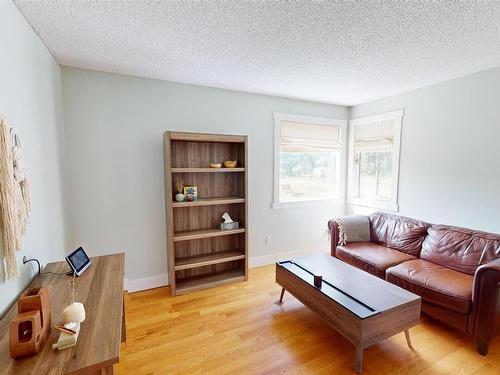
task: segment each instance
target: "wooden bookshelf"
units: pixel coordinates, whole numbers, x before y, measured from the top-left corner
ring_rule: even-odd
[[[227,283],[246,280],[248,272],[248,245],[247,228],[248,224],[247,197],[247,136],[192,133],[167,131],[164,135],[165,178],[169,282],[173,296]],[[197,186],[198,200],[190,202],[175,202],[175,188],[178,181],[187,186]],[[231,230],[219,230],[219,223],[224,212],[228,212],[233,219],[239,221],[241,227]],[[221,163],[226,160],[238,160],[236,168],[208,168],[209,163]]]

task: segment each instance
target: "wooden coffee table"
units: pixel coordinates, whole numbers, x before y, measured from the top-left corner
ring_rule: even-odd
[[[420,319],[421,305],[421,298],[414,294],[326,254],[298,258],[293,260],[276,263],[276,281],[282,288],[279,304],[283,303],[283,298],[285,290],[289,292],[339,332],[356,346],[355,371],[361,374],[363,353],[364,349],[387,338],[404,331],[408,346],[412,348],[408,329],[418,324]],[[313,285],[313,273],[322,275],[323,281],[320,288]]]

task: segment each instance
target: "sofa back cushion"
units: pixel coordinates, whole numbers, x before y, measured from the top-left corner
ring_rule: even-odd
[[[422,245],[422,249],[420,258],[467,274],[473,275],[479,266],[492,260],[500,257],[500,235],[483,232],[462,228],[444,225],[432,225],[428,230],[428,235]]]
[[[372,242],[383,245],[417,257],[418,257],[421,250],[422,244],[427,234],[427,229],[431,224],[398,215],[389,214],[381,212],[377,212],[369,216],[370,222],[370,233]]]

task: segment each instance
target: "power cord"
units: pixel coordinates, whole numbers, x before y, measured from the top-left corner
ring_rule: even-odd
[[[25,255],[23,258],[23,264],[25,264],[33,261],[37,263],[38,267],[38,271],[36,275],[35,276],[43,274],[48,274],[57,275],[65,275],[69,272],[57,273],[51,272],[49,271],[41,272],[41,267],[40,263],[37,258],[27,259],[27,257]]]
[[[41,270],[41,266],[39,261],[36,258],[28,259],[27,258],[25,255],[23,258],[23,264],[25,264],[29,262],[31,262],[33,261],[37,263],[38,267],[38,271],[36,275],[39,275]]]

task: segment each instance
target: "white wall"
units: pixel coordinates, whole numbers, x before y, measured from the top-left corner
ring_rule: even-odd
[[[2,55],[0,59],[0,113],[4,114],[9,126],[17,128],[23,144],[26,167],[31,182],[32,208],[31,222],[24,240],[24,249],[17,254],[21,275],[19,280],[3,282],[3,268],[0,272],[0,315],[23,288],[25,288],[34,273],[30,265],[22,265],[22,255],[36,256],[44,263],[55,260],[62,260],[65,253],[64,223],[62,203],[60,156],[62,145],[62,108],[60,68],[18,10],[11,2],[0,2],[0,46],[2,46]],[[4,257],[1,237],[0,239],[0,260]]]
[[[348,108],[245,93],[67,68],[63,68],[63,88],[68,169],[68,202],[70,242],[73,246],[83,244],[92,255],[126,250],[126,278],[138,279],[167,273],[167,268],[162,134],[166,130],[239,134],[249,134],[249,254],[255,263],[263,261],[260,257],[282,252],[306,249],[329,248],[324,233],[328,219],[343,212],[345,206],[272,210],[273,188],[273,111],[347,119]],[[272,244],[266,248],[265,235],[272,235]]]
[[[483,72],[361,105],[351,107],[351,119],[403,108],[405,112],[402,128],[399,198],[400,214],[433,222],[462,226],[493,232],[500,233],[500,67]]]

